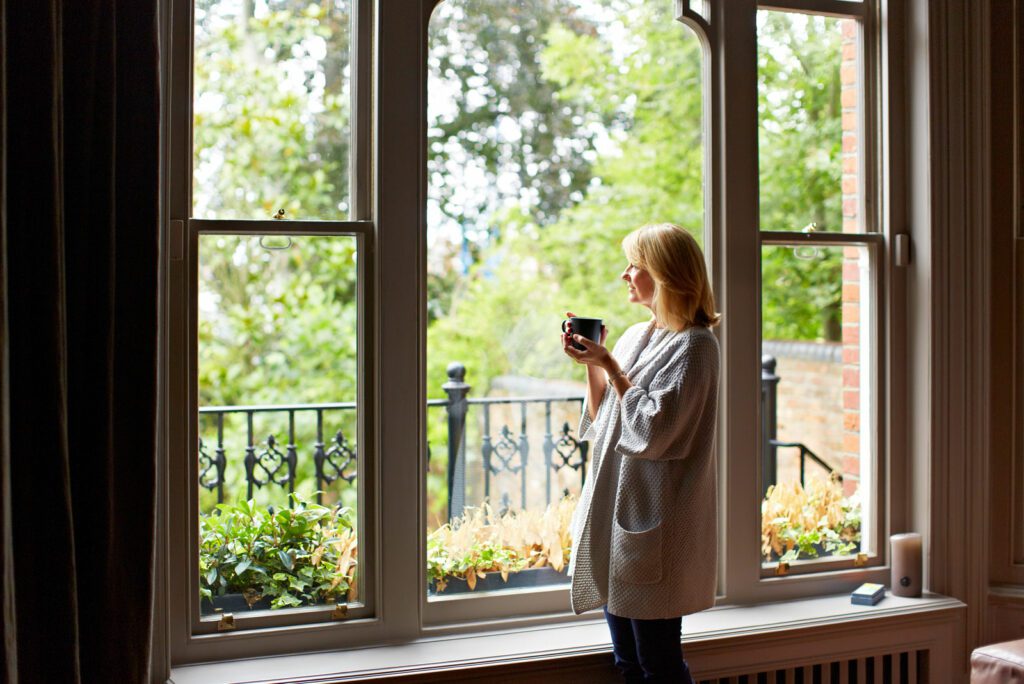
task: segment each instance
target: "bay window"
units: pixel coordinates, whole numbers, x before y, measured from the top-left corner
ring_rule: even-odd
[[[395,2],[388,0],[173,0],[171,171],[171,316],[171,550],[174,656],[178,662],[366,645],[476,629],[575,619],[568,604],[568,517],[589,471],[588,445],[576,434],[585,376],[559,349],[559,325],[566,312],[604,318],[613,340],[645,312],[628,304],[620,282],[622,236],[642,223],[669,221],[686,227],[705,248],[723,318],[720,448],[720,603],[748,603],[837,592],[884,576],[887,511],[901,515],[886,488],[889,452],[891,349],[899,343],[890,278],[886,77],[879,4],[871,0],[686,1],[578,0]],[[213,599],[229,593],[243,597],[233,608]]]

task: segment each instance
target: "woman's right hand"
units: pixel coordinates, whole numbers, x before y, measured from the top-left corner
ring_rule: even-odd
[[[562,338],[563,352],[568,356],[578,362],[582,362],[578,356],[579,352],[576,348],[572,346],[572,339],[573,333],[571,323],[566,326],[567,331],[562,333]],[[607,338],[608,331],[607,326],[602,325],[600,337],[598,344],[603,347]],[[572,318],[576,315],[571,312],[566,312],[566,318]]]

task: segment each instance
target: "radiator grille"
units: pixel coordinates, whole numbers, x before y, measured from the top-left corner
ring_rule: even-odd
[[[929,683],[928,650],[911,650],[899,652],[861,656],[826,662],[789,666],[783,668],[719,677],[698,676],[698,684],[925,684]]]

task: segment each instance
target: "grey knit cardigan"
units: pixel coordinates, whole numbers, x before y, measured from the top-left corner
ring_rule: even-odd
[[[607,605],[609,613],[625,618],[658,619],[682,616],[711,607],[715,597],[717,568],[717,474],[715,441],[719,376],[719,346],[709,329],[697,325],[681,332],[653,328],[649,322],[629,327],[612,351],[634,385],[621,397],[608,385],[593,422],[584,403],[579,435],[593,446],[590,470],[572,522],[573,546],[569,571],[572,576],[571,607],[577,614]]]

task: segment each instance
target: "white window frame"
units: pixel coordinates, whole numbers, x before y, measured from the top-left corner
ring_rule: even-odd
[[[717,39],[729,48],[716,51],[719,93],[714,101],[730,104],[717,113],[717,162],[722,191],[713,205],[719,210],[721,269],[715,277],[723,312],[723,423],[719,439],[723,464],[723,528],[721,554],[724,562],[720,601],[735,604],[785,600],[849,590],[864,581],[888,582],[886,535],[892,524],[899,528],[907,517],[903,502],[886,495],[892,439],[903,439],[892,426],[902,424],[891,394],[905,387],[903,380],[890,375],[888,359],[899,346],[897,336],[905,334],[905,328],[891,323],[902,314],[903,275],[893,272],[889,249],[895,204],[881,202],[893,189],[886,186],[899,159],[892,156],[889,121],[898,121],[897,110],[889,95],[893,74],[886,62],[888,33],[895,29],[892,16],[884,23],[880,16],[896,3],[837,0],[781,0],[759,3],[754,0],[713,3],[713,20],[719,21]],[[867,247],[874,272],[872,308],[872,391],[874,398],[871,439],[875,456],[873,498],[875,524],[871,531],[871,553],[863,566],[853,559],[827,559],[792,564],[789,574],[780,577],[762,566],[760,555],[760,431],[747,427],[760,424],[760,261],[763,244],[804,244]],[[808,13],[857,19],[863,27],[860,51],[862,129],[860,133],[862,194],[861,210],[868,232],[852,234],[834,233],[810,235],[759,230],[757,104],[757,40],[755,15],[758,9]]]
[[[168,154],[170,247],[167,257],[168,437],[166,575],[167,630],[173,664],[393,643],[438,634],[578,619],[570,615],[565,587],[470,600],[448,599],[428,603],[425,572],[426,432],[426,139],[427,27],[436,0],[358,0],[358,29],[352,40],[362,58],[354,76],[361,96],[354,111],[353,221],[332,223],[334,233],[359,235],[366,307],[362,316],[364,434],[360,444],[361,476],[368,484],[360,499],[368,547],[361,559],[372,575],[360,581],[367,614],[343,621],[292,622],[289,615],[314,614],[316,609],[282,612],[282,618],[264,617],[230,632],[195,634],[190,597],[198,595],[194,580],[195,474],[189,471],[194,432],[187,427],[195,412],[195,356],[178,353],[193,339],[194,306],[189,274],[194,272],[196,234],[216,228],[208,222],[189,221],[191,183],[182,170],[191,168],[191,0],[164,0],[171,11],[171,58],[165,66],[169,94]],[[759,476],[760,435],[748,426],[759,425],[760,345],[760,252],[766,236],[758,231],[757,94],[755,13],[760,6],[753,0],[711,0],[698,14],[686,0],[677,0],[677,16],[697,33],[705,48],[705,184],[706,250],[724,319],[720,331],[723,357],[720,439],[720,603],[738,604],[792,599],[848,590],[864,581],[887,581],[885,550],[879,539],[872,565],[784,577],[763,577],[760,559]],[[778,0],[759,8],[847,15],[859,12],[873,37],[862,61],[878,88],[864,120],[878,113],[865,193],[878,199],[871,233],[848,236],[852,244],[866,244],[877,254],[880,330],[878,358],[879,397],[887,397],[876,432],[880,453],[897,454],[880,461],[878,534],[903,527],[909,515],[901,498],[885,496],[890,471],[905,457],[889,445],[906,443],[906,400],[906,379],[884,360],[905,347],[905,276],[891,265],[889,244],[904,204],[901,189],[887,179],[902,177],[901,131],[889,129],[903,107],[890,93],[902,84],[895,65],[887,64],[887,34],[900,35],[902,3],[841,0]],[[295,232],[313,231],[312,222],[294,223]],[[236,221],[227,232],[249,230]]]
[[[885,493],[882,474],[886,461],[885,441],[879,438],[886,430],[885,370],[887,366],[887,328],[884,315],[886,300],[884,218],[879,210],[878,189],[888,175],[878,162],[882,131],[879,124],[885,120],[879,110],[878,84],[879,42],[877,37],[878,11],[874,0],[775,0],[758,3],[757,10],[797,12],[857,21],[860,27],[858,42],[858,128],[858,212],[864,231],[857,233],[833,232],[809,235],[790,231],[760,230],[761,246],[799,246],[866,247],[870,280],[867,284],[868,296],[862,298],[867,304],[863,311],[868,332],[866,361],[862,358],[862,371],[870,374],[866,383],[871,404],[865,406],[862,436],[869,448],[861,450],[872,458],[863,466],[862,494],[865,505],[862,526],[864,555],[791,562],[785,576],[776,575],[777,563],[763,564],[760,581],[785,585],[787,578],[802,575],[881,567],[885,561],[884,527]],[[758,467],[758,489],[764,492],[763,475]],[[867,400],[862,392],[862,405]]]
[[[169,410],[168,451],[168,630],[173,662],[188,662],[253,655],[252,642],[260,642],[259,653],[296,651],[297,642],[284,639],[278,648],[265,645],[284,631],[325,648],[347,643],[363,643],[367,625],[375,626],[379,585],[376,430],[371,429],[375,413],[375,327],[374,244],[376,237],[372,214],[372,72],[373,0],[352,0],[350,157],[349,162],[350,218],[341,220],[220,220],[192,217],[192,77],[193,4],[191,0],[169,0],[171,16],[170,63],[188,68],[165,69],[171,105],[167,139],[169,184],[168,317],[168,368],[166,388]],[[249,615],[201,616],[198,611],[198,466],[194,447],[198,442],[198,413],[197,354],[199,237],[205,235],[340,236],[356,239],[357,355],[356,440],[359,456],[357,519],[360,556],[360,598],[342,614],[329,605],[280,610]]]

